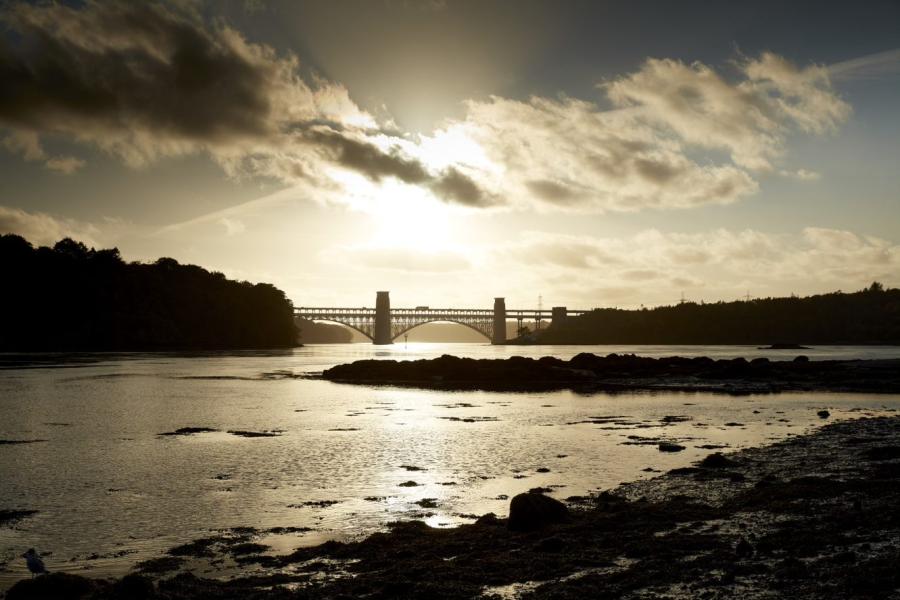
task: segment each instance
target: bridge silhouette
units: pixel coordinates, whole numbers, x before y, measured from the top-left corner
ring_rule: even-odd
[[[570,315],[578,315],[589,311],[583,310],[569,310],[565,307],[554,307],[550,310],[536,309],[506,309],[504,298],[495,298],[493,309],[445,308],[431,308],[425,305],[412,308],[390,308],[389,291],[379,291],[376,295],[375,308],[326,307],[299,307],[294,310],[294,316],[312,321],[321,321],[338,323],[354,329],[378,345],[392,344],[395,339],[416,327],[431,322],[452,322],[466,326],[484,335],[493,344],[506,344],[506,324],[508,320],[516,319],[520,330],[525,321],[534,321],[538,326],[549,316],[552,326],[560,324]]]

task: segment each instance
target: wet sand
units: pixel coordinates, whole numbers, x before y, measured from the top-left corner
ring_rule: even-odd
[[[725,359],[672,357],[656,358],[614,354],[603,356],[581,353],[568,360],[550,357],[536,359],[516,356],[504,359],[472,359],[445,355],[438,358],[412,361],[362,360],[329,368],[322,373],[321,378],[335,382],[366,385],[385,385],[447,390],[534,391],[571,389],[583,392],[629,390],[711,391],[735,394],[805,391],[900,393],[900,360],[833,360],[811,361],[802,354],[790,360],[774,361],[760,357],[749,361],[743,358]]]
[[[45,597],[190,599],[199,598],[470,598],[474,597],[583,598],[720,598],[743,597],[817,598],[896,598],[900,572],[900,416],[835,422],[809,435],[730,454],[713,453],[692,467],[675,469],[657,478],[624,485],[596,496],[567,499],[569,520],[527,532],[509,531],[506,520],[484,515],[476,523],[451,529],[433,529],[416,520],[396,524],[389,530],[352,543],[329,542],[281,556],[266,554],[258,531],[247,529],[172,549],[156,568],[113,582],[57,574],[19,583],[9,591],[7,599]],[[225,581],[204,579],[174,570],[194,556],[221,558],[227,555],[253,573]]]

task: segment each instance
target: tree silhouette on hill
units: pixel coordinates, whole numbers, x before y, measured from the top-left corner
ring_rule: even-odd
[[[886,288],[876,281],[869,288],[853,293],[836,292],[806,297],[780,297],[731,302],[703,303],[685,302],[678,305],[636,310],[598,309],[577,317],[570,318],[562,324],[536,334],[536,343],[597,344],[763,344],[786,343],[821,344],[900,344],[900,290]]]
[[[175,349],[221,349],[287,347],[296,345],[297,334],[291,303],[280,290],[269,284],[229,280],[221,273],[208,271],[196,265],[183,265],[171,258],[161,258],[150,264],[123,261],[117,248],[96,250],[69,238],[61,240],[52,247],[34,247],[21,236],[9,234],[0,236],[0,268],[3,274],[3,292],[0,296],[0,350],[134,350]]]

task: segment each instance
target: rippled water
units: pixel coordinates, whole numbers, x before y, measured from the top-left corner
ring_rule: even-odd
[[[138,560],[159,556],[167,548],[228,527],[311,527],[313,531],[267,540],[283,550],[328,539],[360,536],[401,518],[423,518],[436,527],[456,524],[488,511],[505,514],[509,496],[536,486],[549,487],[562,499],[656,474],[644,468],[664,470],[690,463],[712,451],[697,447],[714,443],[740,448],[805,432],[822,423],[815,411],[828,407],[834,419],[900,409],[899,395],[797,393],[730,397],[705,393],[625,393],[619,394],[446,392],[352,386],[291,377],[360,358],[420,358],[448,353],[477,357],[550,354],[566,358],[583,351],[676,355],[793,357],[798,351],[769,352],[740,347],[610,346],[503,347],[469,344],[400,344],[387,348],[358,344],[310,346],[287,352],[190,355],[160,354],[0,355],[0,440],[44,440],[28,444],[0,444],[0,509],[32,509],[40,512],[10,527],[0,526],[0,591],[27,573],[19,554],[33,546],[47,557],[48,568],[102,576],[125,573]],[[829,347],[801,351],[812,358],[899,358],[900,347]],[[686,451],[666,454],[629,436],[658,437],[682,442]],[[157,435],[187,426],[215,428],[220,431],[186,436]],[[244,438],[227,430],[278,431],[278,437]],[[690,419],[666,425],[662,418],[675,415]],[[424,508],[415,502],[432,498],[437,507]]]

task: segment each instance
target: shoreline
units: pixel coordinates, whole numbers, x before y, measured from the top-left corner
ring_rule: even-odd
[[[887,598],[900,584],[900,481],[900,416],[841,421],[829,424],[810,434],[725,455],[714,453],[692,467],[676,469],[652,479],[626,484],[592,497],[569,498],[569,521],[526,532],[509,531],[506,520],[484,515],[476,523],[449,529],[431,529],[420,521],[402,522],[357,542],[328,542],[283,556],[255,554],[251,541],[235,540],[243,565],[258,571],[229,581],[202,579],[186,572],[165,580],[164,571],[153,576],[130,575],[113,582],[56,574],[17,583],[6,598],[34,598],[51,585],[82,589],[82,598],[254,598],[421,597],[466,598],[503,592],[521,592],[536,598],[619,597],[626,594],[716,598],[755,593],[794,598],[842,597]],[[209,545],[197,542],[180,548],[181,555],[207,551]]]
[[[728,394],[772,393],[791,391],[883,393],[900,393],[900,359],[810,360],[801,354],[792,360],[773,361],[766,358],[744,359],[726,359],[670,357],[656,358],[614,354],[602,356],[582,352],[568,361],[553,357],[531,358],[516,356],[504,359],[471,359],[444,355],[438,358],[412,361],[378,360],[362,360],[336,366],[310,377],[345,384],[408,387],[443,390],[471,390],[519,392],[565,390],[588,393],[644,390],[658,391],[717,392]]]

